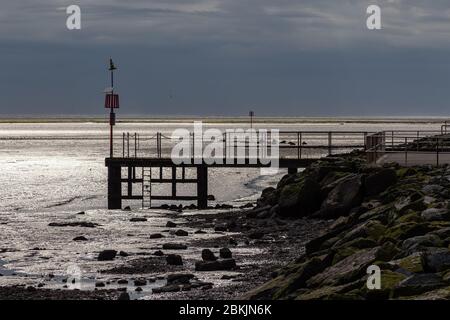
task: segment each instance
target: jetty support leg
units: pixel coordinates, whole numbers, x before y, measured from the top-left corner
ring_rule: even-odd
[[[208,203],[208,173],[208,169],[206,165],[202,165],[197,167],[197,193],[198,201],[197,199],[198,204],[197,204],[199,209],[207,209]]]
[[[122,209],[122,197],[121,174],[121,166],[108,166],[108,209],[112,210],[115,209]]]

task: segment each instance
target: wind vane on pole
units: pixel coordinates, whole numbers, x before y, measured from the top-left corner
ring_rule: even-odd
[[[110,122],[109,120],[110,126],[110,158],[113,158],[113,126],[115,125],[116,119],[114,110],[115,108],[119,108],[119,95],[114,93],[114,70],[116,70],[117,69],[114,64],[112,59],[110,59],[109,64],[109,70],[111,74],[111,88],[106,89],[105,92],[106,93],[105,100],[105,108],[109,108],[110,110]]]

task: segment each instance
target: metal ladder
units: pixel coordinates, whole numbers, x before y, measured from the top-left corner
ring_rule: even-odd
[[[151,207],[151,194],[152,184],[151,186],[152,171],[151,167],[142,167],[142,209],[150,209]]]

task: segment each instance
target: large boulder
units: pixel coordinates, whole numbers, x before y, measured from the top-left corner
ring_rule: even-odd
[[[316,181],[309,178],[305,178],[297,183],[286,185],[282,190],[279,199],[279,213],[281,216],[302,217],[309,215],[319,209],[321,201],[320,192],[320,186]]]
[[[386,168],[369,175],[365,179],[364,184],[365,194],[369,196],[376,195],[384,191],[389,187],[397,182],[397,175],[395,170]]]
[[[352,208],[361,204],[363,198],[361,176],[359,175],[352,175],[342,181],[332,189],[322,204],[319,212],[315,216],[319,218],[332,219],[344,215],[348,215]]]

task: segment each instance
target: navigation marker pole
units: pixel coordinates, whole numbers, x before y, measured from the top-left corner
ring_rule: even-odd
[[[114,110],[115,108],[119,108],[119,96],[118,94],[114,94],[114,70],[116,70],[117,69],[114,64],[111,58],[109,64],[110,64],[109,69],[111,77],[111,87],[105,90],[106,95],[105,100],[105,108],[109,108],[110,110],[110,122],[109,120],[110,126],[110,158],[113,158],[113,126],[115,125],[116,119],[116,118]]]

